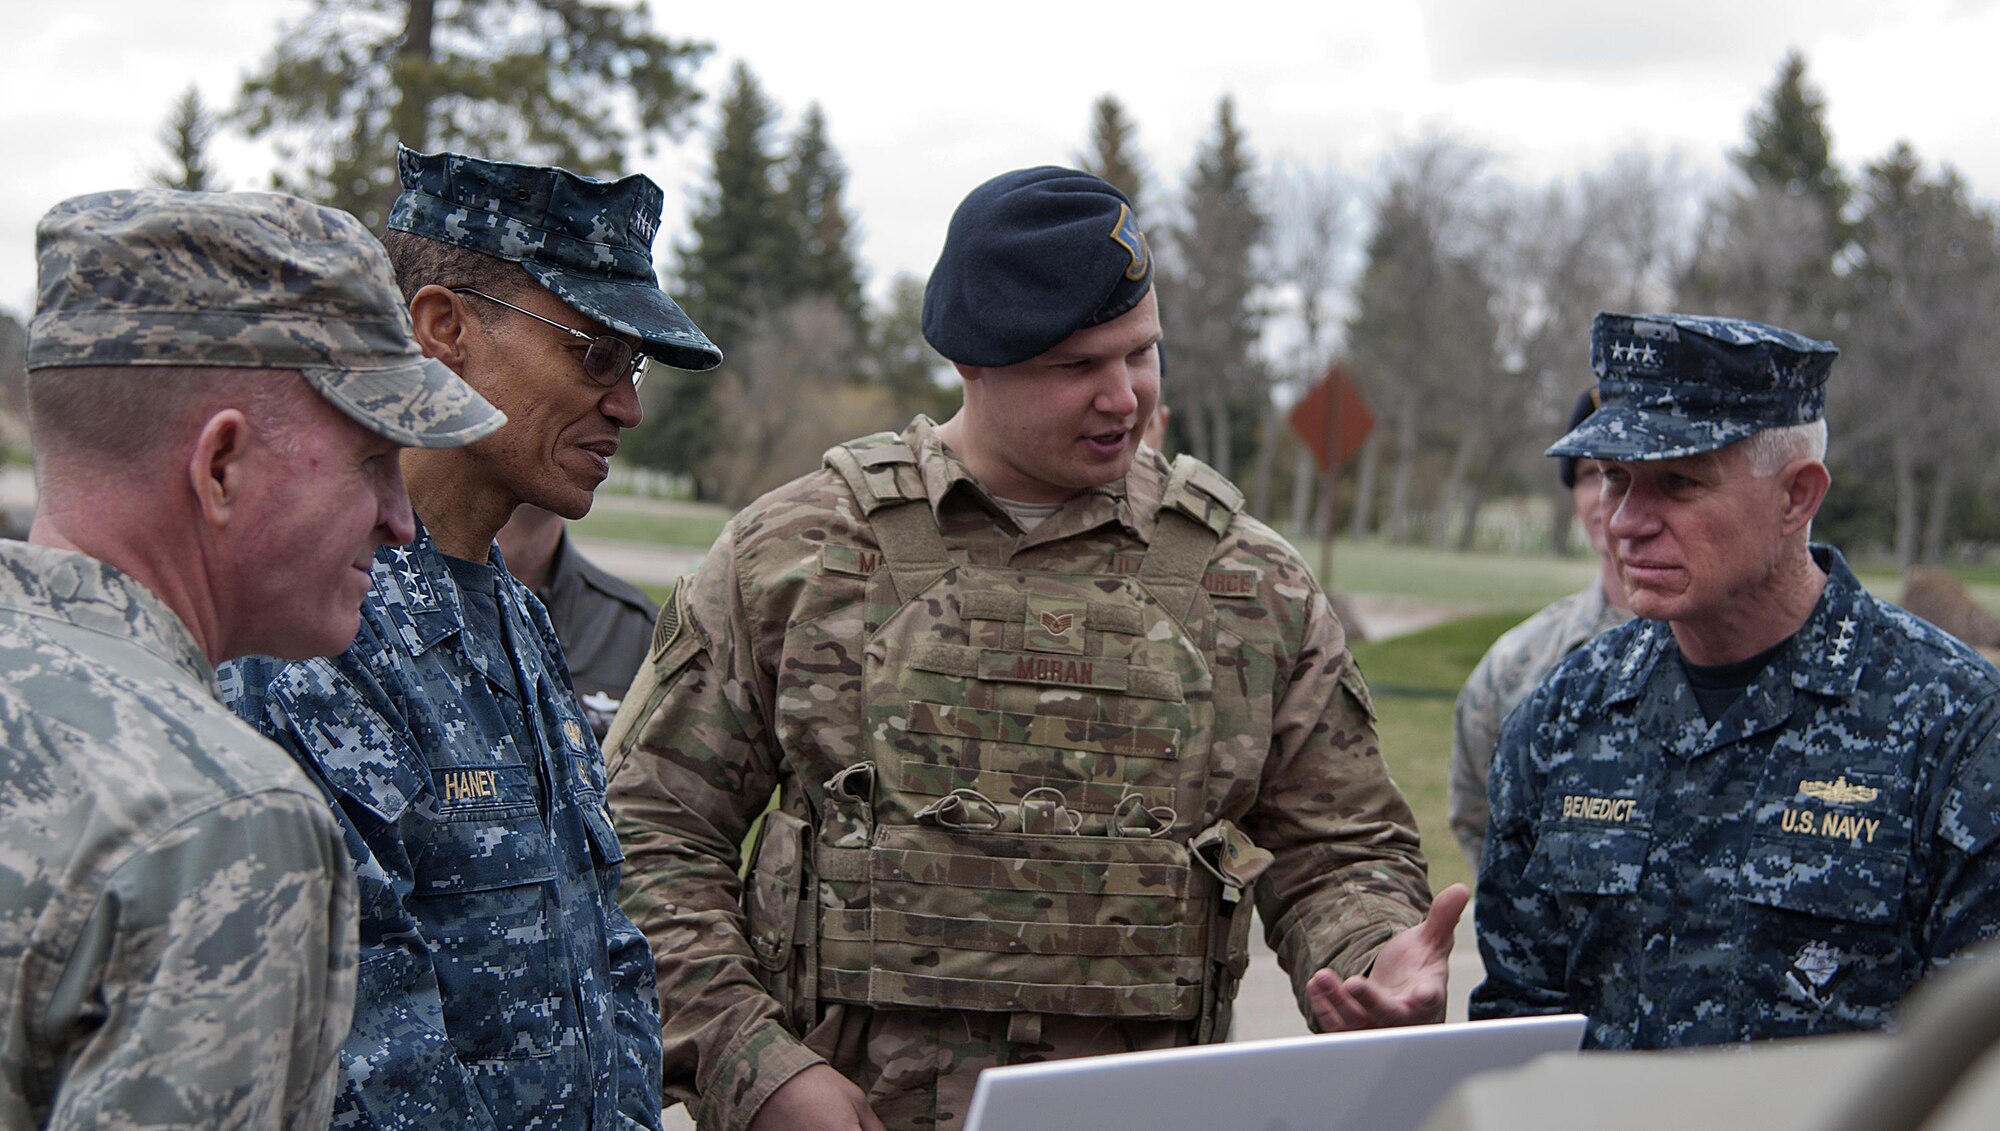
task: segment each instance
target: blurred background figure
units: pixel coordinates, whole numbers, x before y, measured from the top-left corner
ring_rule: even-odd
[[[562,517],[533,503],[520,505],[496,536],[509,573],[533,591],[547,608],[588,723],[600,740],[648,652],[657,606],[641,589],[605,571],[584,557],[567,534]]]
[[[1496,640],[1472,672],[1459,695],[1454,712],[1449,784],[1449,815],[1452,832],[1476,873],[1490,814],[1487,796],[1489,769],[1502,722],[1558,661],[1596,634],[1629,620],[1623,587],[1608,551],[1606,514],[1601,495],[1601,466],[1597,460],[1559,457],[1558,475],[1571,492],[1574,509],[1600,565],[1598,575],[1585,589],[1550,604]],[[1596,411],[1599,393],[1594,386],[1577,397],[1564,431],[1573,429]]]

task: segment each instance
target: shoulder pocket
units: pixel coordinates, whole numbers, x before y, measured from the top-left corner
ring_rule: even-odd
[[[1356,663],[1351,654],[1346,657],[1338,677],[1339,684],[1358,704],[1369,721],[1373,723],[1378,720],[1370,691]]]
[[[641,665],[624,696],[622,704],[600,743],[608,778],[615,777],[629,751],[634,735],[658,708],[675,675],[706,647],[706,636],[690,617],[687,594],[694,578],[690,575],[679,579],[663,604],[655,627],[647,660]]]

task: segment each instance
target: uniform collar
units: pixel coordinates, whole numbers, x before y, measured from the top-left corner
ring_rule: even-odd
[[[461,596],[442,555],[420,518],[415,520],[415,540],[403,547],[382,546],[376,554],[368,603],[377,614],[387,619],[413,656],[421,656],[439,642],[460,631],[465,621]],[[489,563],[497,570],[505,571],[497,542],[489,546]]]
[[[1863,675],[1863,657],[1867,655],[1871,637],[1878,627],[1870,613],[1870,598],[1837,549],[1829,545],[1811,545],[1815,562],[1828,574],[1827,584],[1813,612],[1782,659],[1792,665],[1794,686],[1822,695],[1843,697],[1854,693]]]
[[[1829,545],[1813,544],[1809,548],[1817,565],[1827,573],[1827,582],[1811,614],[1769,666],[1787,671],[1793,687],[1831,698],[1853,695],[1860,681],[1869,638],[1875,628],[1866,604],[1870,599],[1838,550]],[[1605,702],[1614,703],[1637,698],[1660,662],[1679,660],[1680,650],[1666,621],[1640,621],[1623,655],[1617,658],[1606,682]]]
[[[1149,544],[1153,536],[1158,508],[1166,488],[1167,470],[1164,459],[1150,449],[1143,449],[1126,475],[1117,481],[1087,489],[1063,503],[1060,509],[1022,538],[1022,547],[1058,540],[1115,522]],[[948,505],[956,505],[955,493],[1011,523],[1004,509],[936,433],[937,425],[920,413],[902,433],[904,441],[916,455],[926,494],[935,513],[942,514]]]
[[[130,642],[168,662],[220,699],[212,665],[186,625],[163,600],[125,573],[86,554],[57,548],[16,542],[0,543],[0,608],[54,620]]]

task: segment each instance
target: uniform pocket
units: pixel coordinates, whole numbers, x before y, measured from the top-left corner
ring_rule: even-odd
[[[869,1005],[1191,1020],[1199,1013],[1215,884],[1181,844],[1172,840],[1068,835],[1031,836],[920,828],[882,828],[867,856],[870,904],[866,917],[827,925],[830,934],[851,930],[870,942],[868,970],[828,971],[827,984],[861,990]]]
[[[461,1057],[469,1061],[544,1057],[553,1053],[562,998],[546,906],[556,872],[551,839],[533,801],[531,771],[524,765],[437,768],[433,772],[439,797],[438,816],[425,831],[425,842],[414,858],[411,902],[430,943],[448,1032]]]
[[[1525,872],[1525,879],[1531,885],[1573,895],[1620,896],[1636,894],[1643,874],[1651,842],[1650,830],[1640,828],[1593,828],[1585,829],[1558,827],[1541,831]]]
[[[1741,898],[1750,903],[1823,918],[1867,924],[1889,923],[1899,919],[1908,866],[1908,857],[1838,846],[1821,846],[1793,838],[1758,836],[1753,839],[1741,873]]]
[[[1784,836],[1753,836],[1738,878],[1743,934],[1755,951],[1756,961],[1746,962],[1737,990],[1745,1006],[1767,1014],[1767,1035],[1777,1037],[1883,1026],[1921,968],[1904,907],[1908,862],[1904,856]]]
[[[582,816],[597,868],[621,866],[625,859],[602,794],[584,793],[572,795],[572,804]]]

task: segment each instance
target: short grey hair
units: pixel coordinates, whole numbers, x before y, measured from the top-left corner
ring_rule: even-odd
[[[268,439],[282,451],[294,450],[297,429],[309,418],[302,399],[315,395],[298,371],[194,366],[49,367],[28,373],[26,398],[37,476],[44,488],[80,475],[99,481],[124,474],[151,475],[158,460],[191,441],[202,425],[218,411],[235,406],[257,422]]]
[[[1775,475],[1794,459],[1807,458],[1824,462],[1829,441],[1826,420],[1822,418],[1809,423],[1764,429],[1739,442],[1746,457],[1752,474],[1760,478]]]

